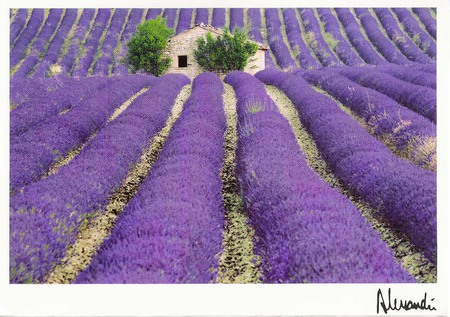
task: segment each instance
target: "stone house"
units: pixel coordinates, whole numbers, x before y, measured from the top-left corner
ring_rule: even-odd
[[[214,38],[223,34],[222,30],[216,28],[212,26],[201,23],[193,27],[178,34],[170,39],[164,54],[171,57],[172,63],[167,73],[180,73],[192,78],[193,78],[204,71],[195,59],[194,52],[197,47],[196,39],[200,37],[205,37],[208,32],[210,32]],[[258,44],[259,48],[255,55],[250,58],[248,63],[244,70],[252,75],[265,68],[265,51],[269,49],[267,46],[254,42],[254,43]]]

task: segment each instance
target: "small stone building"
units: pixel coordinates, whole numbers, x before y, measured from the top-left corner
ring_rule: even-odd
[[[178,34],[169,40],[167,47],[164,54],[170,56],[172,60],[172,64],[167,72],[170,73],[180,73],[192,78],[193,78],[204,71],[195,59],[194,52],[197,47],[197,38],[201,37],[205,37],[208,32],[210,32],[214,38],[223,34],[222,30],[216,28],[212,26],[201,23],[193,27]],[[265,51],[269,49],[267,46],[254,42],[260,47],[254,56],[250,57],[248,64],[243,71],[253,74],[265,68]]]

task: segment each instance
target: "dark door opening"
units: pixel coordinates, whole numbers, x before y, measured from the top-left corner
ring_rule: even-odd
[[[188,66],[187,63],[187,56],[185,55],[181,55],[183,56],[178,56],[178,67],[182,67],[184,68]]]

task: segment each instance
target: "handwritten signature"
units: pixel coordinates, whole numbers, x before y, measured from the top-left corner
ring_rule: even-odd
[[[416,301],[404,299],[391,298],[391,287],[388,290],[387,302],[384,297],[381,289],[378,289],[377,296],[377,313],[378,315],[381,307],[384,313],[387,314],[389,310],[396,310],[398,311],[403,310],[408,311],[413,309],[416,310],[427,310],[432,311],[437,309],[430,304],[427,303],[427,294],[425,291],[424,297],[420,301]],[[436,298],[433,298],[429,300],[431,302]]]

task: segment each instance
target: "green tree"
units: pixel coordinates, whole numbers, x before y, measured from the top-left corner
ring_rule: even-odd
[[[174,30],[166,27],[166,20],[158,16],[156,19],[147,21],[137,26],[137,31],[127,44],[128,50],[125,61],[132,73],[141,70],[143,70],[157,76],[161,75],[169,68],[171,61],[170,57],[163,55],[163,51],[167,46],[169,38],[175,34]]]
[[[197,39],[197,48],[194,52],[194,55],[197,61],[205,70],[220,73],[227,73],[234,70],[243,70],[248,63],[248,59],[256,53],[258,49],[258,44],[249,41],[245,32],[237,28],[236,27],[232,33],[227,29],[225,27],[223,34],[216,37],[215,39],[209,31],[206,35],[206,38],[201,37]]]

